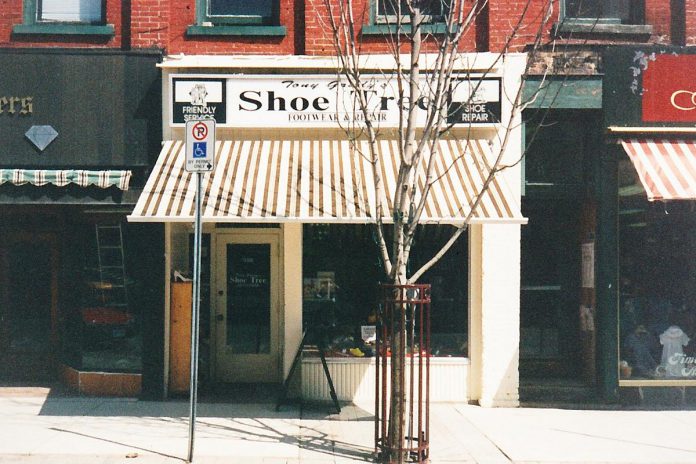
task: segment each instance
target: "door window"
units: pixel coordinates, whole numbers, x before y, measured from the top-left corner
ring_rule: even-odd
[[[240,354],[266,354],[270,352],[271,312],[271,272],[270,253],[271,244],[227,244],[227,301],[226,306],[227,338],[226,342],[233,352]]]

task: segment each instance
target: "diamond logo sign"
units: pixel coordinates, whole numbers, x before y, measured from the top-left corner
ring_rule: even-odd
[[[52,126],[48,125],[44,125],[40,126],[34,125],[24,134],[41,152],[56,138],[58,134]]]

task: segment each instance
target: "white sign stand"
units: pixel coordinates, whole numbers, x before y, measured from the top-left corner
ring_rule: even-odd
[[[198,375],[199,326],[200,316],[201,239],[202,231],[201,217],[202,197],[202,176],[204,172],[212,171],[214,167],[215,137],[215,120],[201,120],[199,121],[188,121],[186,125],[186,171],[196,173],[196,196],[194,230],[194,256],[191,335],[190,388],[188,462],[193,462],[193,457],[197,399]]]

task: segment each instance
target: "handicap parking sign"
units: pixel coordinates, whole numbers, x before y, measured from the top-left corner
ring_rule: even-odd
[[[194,142],[193,145],[193,158],[205,158],[207,154],[207,142]]]
[[[215,120],[192,120],[186,122],[185,161],[185,167],[187,172],[208,172],[214,170],[215,142]]]

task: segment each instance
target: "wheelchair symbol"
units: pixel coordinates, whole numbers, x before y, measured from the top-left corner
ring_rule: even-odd
[[[194,142],[193,145],[193,157],[194,159],[205,158],[207,153],[207,148],[206,146],[207,142]]]

